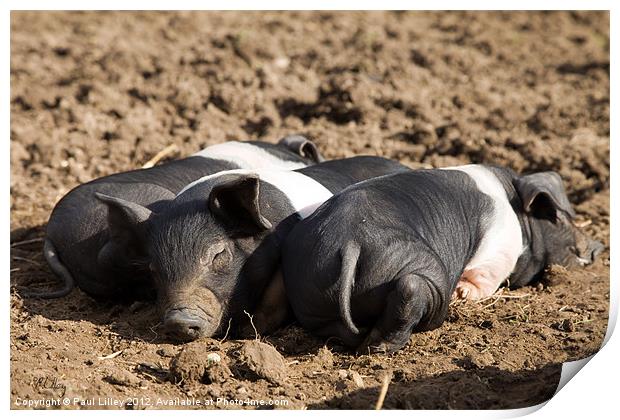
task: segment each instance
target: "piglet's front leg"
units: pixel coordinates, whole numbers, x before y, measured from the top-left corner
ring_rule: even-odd
[[[291,313],[286,295],[282,274],[279,268],[267,286],[251,320],[248,316],[247,322],[240,328],[240,336],[248,338],[253,337],[257,334],[265,334],[273,332],[282,326],[291,315]]]
[[[458,282],[455,290],[452,296],[453,299],[464,299],[474,301],[493,295],[500,285],[505,279],[493,274],[491,271],[481,268],[473,268],[471,269],[466,269],[461,276]]]
[[[520,248],[510,247],[499,244],[495,247],[484,247],[486,251],[476,255],[468,264],[465,268],[457,284],[452,299],[464,299],[474,301],[482,299],[492,295],[497,291],[499,287],[510,275],[515,265],[519,255]]]

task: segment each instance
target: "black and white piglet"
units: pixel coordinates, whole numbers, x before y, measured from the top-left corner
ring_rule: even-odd
[[[295,315],[303,326],[321,336],[340,337],[344,343],[361,351],[396,351],[406,344],[411,332],[436,328],[444,321],[452,295],[473,300],[492,295],[508,277],[512,286],[526,285],[549,264],[590,263],[603,246],[599,243],[587,240],[572,224],[574,214],[558,174],[549,171],[519,177],[510,170],[480,165],[468,165],[454,168],[412,171],[377,178],[349,187],[326,202],[310,217],[298,224],[287,237],[282,253],[282,267],[286,292]]]
[[[145,254],[145,244],[135,240],[136,235],[128,234],[129,228],[115,209],[121,203],[134,208],[130,229],[138,233],[145,229],[146,221],[153,211],[157,211],[165,201],[170,200],[186,185],[203,176],[225,170],[240,168],[253,169],[267,167],[286,169],[297,169],[323,160],[314,144],[301,136],[284,137],[278,145],[262,142],[229,142],[210,146],[189,157],[167,163],[148,169],[142,169],[105,176],[74,188],[59,201],[52,212],[47,226],[44,255],[53,271],[62,279],[64,286],[59,290],[51,292],[25,292],[24,296],[48,298],[60,297],[69,293],[76,284],[85,292],[95,297],[119,299],[131,299],[153,295],[153,290],[147,270],[142,270],[140,264]]]
[[[119,215],[118,219],[110,220],[112,230],[122,232],[133,241],[146,244],[151,270],[157,288],[158,300],[163,316],[165,327],[171,335],[183,340],[189,340],[226,331],[232,325],[231,334],[243,326],[248,326],[248,315],[254,316],[253,323],[261,332],[274,328],[286,317],[287,303],[279,271],[280,246],[289,231],[300,219],[308,216],[334,193],[357,182],[376,176],[408,170],[408,168],[394,161],[377,157],[357,157],[330,161],[294,171],[262,170],[249,171],[243,170],[226,171],[202,178],[190,184],[150,219],[148,232],[141,232],[134,223],[146,210],[136,203],[110,201],[111,212]]]

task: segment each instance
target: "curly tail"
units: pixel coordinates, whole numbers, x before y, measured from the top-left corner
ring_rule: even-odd
[[[351,314],[351,294],[355,279],[355,271],[358,259],[360,255],[360,246],[352,242],[348,242],[341,251],[341,270],[339,283],[341,284],[340,294],[339,298],[340,314],[343,321],[350,331],[355,334],[359,334],[359,330],[354,323]]]
[[[64,283],[61,289],[55,291],[45,292],[32,292],[28,291],[22,294],[24,297],[50,299],[63,297],[69,294],[73,289],[75,285],[74,279],[68,270],[60,261],[58,257],[54,246],[50,239],[46,238],[44,244],[43,253],[48,263],[52,270]]]

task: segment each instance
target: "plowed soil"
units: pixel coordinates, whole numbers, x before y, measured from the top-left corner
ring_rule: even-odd
[[[396,159],[414,168],[485,162],[506,165],[518,171],[556,170],[562,175],[585,231],[609,246],[609,13],[423,13],[419,12],[333,13],[214,13],[109,13],[13,12],[11,22],[11,407],[23,408],[24,401],[71,399],[59,408],[165,408],[204,407],[239,408],[260,399],[275,402],[261,408],[374,408],[384,376],[391,377],[384,408],[502,408],[530,406],[553,396],[563,362],[589,356],[599,349],[607,326],[609,293],[609,251],[605,251],[593,266],[567,271],[557,267],[532,285],[513,291],[502,290],[486,302],[453,305],[449,318],[438,330],[413,335],[405,349],[393,355],[354,356],[331,340],[325,343],[293,324],[259,342],[207,339],[186,345],[171,343],[161,332],[152,302],[121,306],[93,300],[77,289],[65,298],[50,301],[22,298],[19,291],[29,287],[53,287],[56,281],[41,254],[46,221],[57,200],[75,186],[92,178],[139,167],[171,143],[179,149],[170,159],[188,155],[207,145],[235,139],[264,139],[270,142],[295,131],[313,139],[327,158],[374,154]]]

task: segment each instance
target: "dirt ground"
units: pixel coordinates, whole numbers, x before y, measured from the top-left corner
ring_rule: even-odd
[[[196,407],[240,408],[234,401],[272,400],[265,408],[374,408],[383,379],[391,377],[384,408],[513,408],[537,404],[554,395],[563,362],[582,358],[597,352],[606,331],[609,295],[609,251],[590,267],[568,271],[556,268],[531,286],[500,293],[485,302],[453,305],[448,320],[437,330],[413,335],[405,349],[394,355],[354,356],[332,341],[325,342],[292,325],[258,342],[207,339],[183,346],[169,342],[159,329],[159,320],[151,302],[122,306],[95,301],[78,290],[64,298],[50,301],[20,298],[19,288],[52,285],[56,281],[41,255],[42,239],[52,206],[71,188],[93,178],[141,166],[169,144],[178,145],[177,157],[188,155],[207,145],[235,139],[264,139],[272,142],[294,131],[311,137],[328,159],[369,153],[394,158],[415,168],[482,162],[506,165],[518,171],[556,170],[563,176],[586,232],[609,246],[609,15],[605,13],[299,13],[53,13],[17,12],[11,15],[11,407],[22,408],[25,400],[71,398],[62,408],[183,408],[185,402]]]

